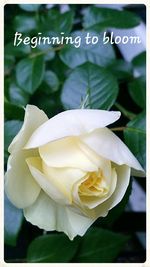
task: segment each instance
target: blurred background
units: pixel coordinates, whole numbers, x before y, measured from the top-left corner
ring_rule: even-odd
[[[5,19],[4,23],[5,29],[4,43],[5,47],[4,60],[4,78],[5,86],[4,91],[5,127],[5,148],[4,153],[6,170],[8,155],[8,147],[13,138],[21,128],[24,116],[24,108],[28,103],[33,104],[44,110],[49,118],[66,109],[79,108],[84,104],[85,107],[109,110],[120,110],[122,114],[121,119],[110,128],[116,128],[115,133],[125,142],[144,168],[146,167],[146,122],[145,118],[146,108],[146,11],[145,5],[69,5],[65,4],[59,5],[50,4],[28,5],[7,4],[4,11]],[[132,262],[144,262],[146,258],[146,184],[145,179],[132,177],[130,185],[124,198],[118,206],[112,209],[106,218],[99,218],[83,238],[77,237],[72,243],[63,234],[53,233],[46,233],[24,220],[22,211],[15,208],[5,196],[5,262],[39,262],[38,253],[43,253],[43,262]],[[113,44],[104,45],[102,42],[95,45],[86,46],[83,42],[79,48],[69,45],[52,46],[42,45],[32,48],[28,45],[13,46],[15,32],[21,32],[25,36],[37,36],[38,32],[42,32],[43,36],[60,36],[61,32],[74,37],[78,35],[82,37],[89,31],[92,35],[97,35],[106,31],[109,37],[113,30],[114,36],[134,36],[140,38],[141,43]],[[53,252],[53,256],[49,256],[49,248],[53,249],[58,246],[58,242],[66,245],[66,249],[60,256],[59,247]],[[43,244],[47,244],[43,252]]]

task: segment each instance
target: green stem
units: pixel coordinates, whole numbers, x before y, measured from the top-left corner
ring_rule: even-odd
[[[126,128],[127,127],[124,126],[120,127],[110,128],[111,131],[122,131],[126,129]]]
[[[114,105],[119,109],[117,110],[120,110],[124,116],[131,120],[135,118],[136,114],[133,113],[124,108],[123,106],[116,102]]]
[[[79,108],[82,109],[88,108],[92,109],[91,100],[90,90],[91,89],[87,88],[86,93],[86,95],[84,99],[81,99],[81,103]]]
[[[89,96],[87,94],[86,96],[81,103],[80,108],[81,109],[85,109],[87,105],[87,103]]]
[[[58,51],[62,49],[63,47],[63,45],[56,47],[51,47],[45,50],[34,53],[29,55],[29,58],[32,58],[46,54],[51,51]]]

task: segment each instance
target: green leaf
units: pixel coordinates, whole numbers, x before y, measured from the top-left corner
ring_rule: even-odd
[[[5,54],[8,55],[19,57],[29,54],[31,50],[30,45],[25,45],[22,43],[18,46],[14,46],[12,42],[11,42],[6,45],[5,46]]]
[[[5,101],[4,104],[5,118],[8,120],[23,120],[24,118],[24,112],[25,112],[23,108],[14,104],[11,103],[7,101]]]
[[[18,85],[26,92],[30,94],[33,94],[39,86],[41,83],[43,79],[44,71],[45,66],[43,57],[42,56],[38,56],[38,57],[29,58],[21,60],[17,65],[16,68],[16,77]]]
[[[12,120],[10,121],[6,121],[4,124],[4,162],[6,165],[8,158],[9,154],[8,152],[8,148],[10,144],[13,139],[17,134],[21,128],[22,124],[22,121],[16,120]]]
[[[21,128],[23,122],[18,120],[13,120],[9,121],[6,121],[4,124],[4,147],[5,151],[8,151],[8,147],[13,139],[17,134]]]
[[[53,37],[55,32],[56,36],[62,32],[64,32],[64,35],[67,35],[71,30],[73,25],[74,13],[71,11],[66,12],[64,13],[60,13],[58,10],[50,9],[47,13],[40,17],[39,26],[41,32],[49,32],[53,33]]]
[[[24,33],[29,32],[35,29],[36,27],[36,21],[35,17],[31,16],[19,15],[15,17],[14,20],[14,28],[17,32]]]
[[[41,4],[19,4],[19,7],[24,10],[27,11],[32,12],[36,11],[40,8]]]
[[[86,41],[85,36],[86,38],[88,32],[84,31],[85,32],[80,31],[76,31],[71,35],[78,45],[78,40],[80,35],[81,40],[81,44],[78,48],[73,45],[67,45],[62,49],[61,50],[59,54],[61,59],[65,64],[71,68],[75,68],[75,67],[84,63],[87,61],[101,66],[105,66],[109,64],[110,64],[111,61],[115,59],[115,54],[113,48],[113,46],[108,43],[109,44],[104,45],[102,41],[102,35],[101,33],[97,34],[96,32],[90,32],[91,37],[95,36],[95,35],[99,37],[99,42],[94,45],[89,44],[91,45],[86,44]]]
[[[112,61],[110,65],[107,66],[107,70],[109,70],[113,75],[117,77],[118,80],[125,80],[125,81],[129,79],[131,79],[132,75],[132,67],[131,63],[125,61],[121,59],[117,59],[113,61]]]
[[[4,168],[7,167],[7,162],[9,155],[8,151],[5,151],[4,149]]]
[[[29,246],[27,254],[27,260],[28,262],[51,263],[65,263],[70,261],[74,255],[78,247],[79,243],[78,239],[73,240],[75,241],[70,241],[66,235],[62,234],[48,234],[50,235],[46,235],[40,236],[32,241],[32,242]]]
[[[122,115],[130,120],[134,119],[136,115],[136,114],[130,111],[119,103],[118,102],[114,102],[116,103],[114,104],[117,109],[122,113]]]
[[[83,238],[82,241],[80,248],[77,255],[76,256],[77,262],[84,263],[105,263],[114,262],[114,261],[125,245],[128,239],[128,237],[121,234],[115,233],[104,229],[96,228],[91,228],[86,234]]]
[[[38,90],[36,94],[35,93],[32,99],[33,102],[32,103],[45,112],[49,118],[57,114],[61,111],[62,111],[62,107],[60,107],[60,102],[59,98],[55,93],[55,96],[50,96],[52,95],[48,94],[47,88],[45,91],[45,87],[41,85],[41,86]]]
[[[67,76],[68,78],[68,74],[71,70],[67,67],[67,65],[63,63],[63,62],[58,55],[59,54],[56,54],[55,59],[50,62],[49,66],[51,70],[55,72],[61,84],[63,84],[66,78]]]
[[[129,93],[131,97],[136,104],[142,108],[144,108],[145,110],[146,104],[146,82],[145,77],[141,76],[142,77],[136,78],[130,83],[129,84]]]
[[[17,241],[18,235],[20,231],[22,225],[23,219],[23,215],[22,210],[18,209],[14,206],[13,206],[5,195],[4,204],[4,234],[5,244],[13,246],[15,246]]]
[[[134,58],[132,61],[132,63],[133,65],[136,70],[140,75],[145,76],[146,74],[146,53],[145,51],[141,53],[135,57]]]
[[[44,90],[45,94],[47,92],[48,94],[53,93],[57,91],[58,91],[59,87],[59,81],[57,76],[54,72],[50,71],[46,71],[44,75],[44,80],[43,78],[44,84]]]
[[[140,19],[138,16],[131,12],[123,10],[118,10],[107,8],[99,8],[94,6],[90,6],[85,12],[83,20],[83,27],[87,29],[88,28],[96,30],[100,30],[103,28],[112,27],[121,29],[132,28],[136,26],[140,23]]]
[[[87,93],[89,93],[89,107],[97,109],[99,108],[104,109],[109,109],[114,103],[117,97],[118,93],[118,85],[116,80],[114,76],[113,76],[103,68],[88,62],[84,64],[73,70],[63,86],[61,98],[63,104],[66,109],[79,108],[83,100],[87,97]]]
[[[29,101],[29,94],[28,94],[24,91],[14,82],[12,82],[9,88],[9,98],[10,102],[16,104],[16,102],[18,106],[25,106]]]
[[[4,59],[4,69],[5,75],[8,75],[11,71],[13,68],[15,61],[15,59],[13,55],[11,55],[5,54]]]
[[[37,51],[42,51],[44,55],[44,59],[47,61],[52,60],[55,56],[55,52],[53,48],[48,44],[42,44],[42,43],[38,45],[37,48],[33,48],[35,53]]]
[[[9,97],[9,91],[10,83],[11,81],[9,77],[6,78],[5,76],[4,81],[4,99],[6,100],[7,99],[8,101]]]
[[[146,166],[146,119],[145,112],[143,112],[140,114],[134,119],[127,124],[127,128],[124,131],[124,135],[125,141],[127,145],[132,152],[139,161],[143,167],[144,169]]]

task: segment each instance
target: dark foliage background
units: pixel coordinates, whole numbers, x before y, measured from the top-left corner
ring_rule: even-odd
[[[51,47],[41,45],[35,48],[23,45],[17,47],[13,46],[14,35],[16,31],[22,32],[24,36],[36,37],[38,32],[42,32],[43,36],[59,36],[61,32],[74,36],[80,35],[82,37],[88,32],[93,35],[107,31],[108,37],[110,33],[109,28],[124,29],[129,29],[139,25],[141,21],[145,21],[145,5],[130,5],[121,11],[89,5],[21,5],[5,5],[5,58],[4,62],[5,72],[5,88],[4,92],[5,98],[4,106],[5,110],[5,169],[7,164],[8,154],[8,146],[21,127],[24,116],[24,108],[28,103],[33,104],[44,110],[50,118],[54,115],[66,109],[78,108],[84,105],[84,107],[112,110],[119,110],[123,113],[121,119],[111,127],[117,128],[116,133],[128,146],[144,168],[146,163],[145,140],[146,131],[145,126],[146,98],[146,52],[139,53],[130,63],[124,59],[116,45],[106,45],[100,44],[88,47],[83,43],[78,49],[71,45],[63,45]],[[145,212],[135,213],[126,209],[132,186],[132,180],[122,202],[111,211],[107,217],[98,219],[88,231],[83,238],[78,237],[72,242],[63,234],[54,232],[46,233],[24,220],[21,210],[16,209],[5,196],[5,262],[145,262],[145,247],[137,237],[137,232],[145,232]],[[144,179],[134,177],[131,179],[135,181],[145,190],[145,183]]]

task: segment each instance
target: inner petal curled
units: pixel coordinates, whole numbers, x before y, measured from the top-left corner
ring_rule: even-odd
[[[82,197],[83,196],[97,196],[101,197],[106,196],[109,190],[109,186],[111,185],[107,185],[107,183],[102,170],[98,170],[100,171],[94,172],[89,173],[88,177],[84,182],[83,181],[79,187],[79,195],[81,199]]]
[[[74,201],[78,207],[80,207],[85,213],[90,215],[93,209],[100,205],[102,203],[106,201],[114,192],[116,188],[117,180],[117,173],[115,169],[112,166],[109,172],[106,172],[106,169],[102,170],[100,167],[99,170],[95,172],[91,172],[87,173],[86,177],[85,177],[75,184],[74,187],[73,191]],[[108,177],[106,177],[105,173],[108,173],[111,175]],[[111,166],[111,162],[110,165]]]

